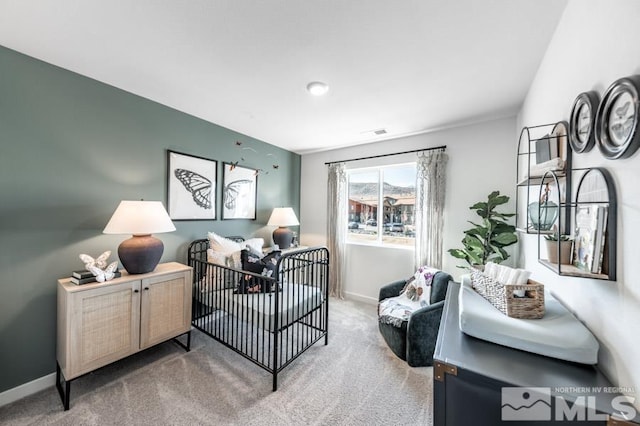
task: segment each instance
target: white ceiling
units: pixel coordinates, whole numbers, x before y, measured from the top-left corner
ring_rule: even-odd
[[[0,0],[0,44],[15,50],[289,150],[304,153],[369,142],[515,114],[523,100],[567,2],[562,0],[137,0]],[[305,92],[306,83],[316,80],[327,82],[331,88],[325,97],[314,97]],[[376,137],[371,131],[384,128],[389,134]]]

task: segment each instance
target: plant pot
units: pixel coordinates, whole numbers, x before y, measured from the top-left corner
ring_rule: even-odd
[[[560,264],[571,264],[572,245],[572,241],[560,241]],[[557,264],[558,262],[558,241],[553,241],[545,240],[547,244],[547,249],[548,259],[550,263]]]

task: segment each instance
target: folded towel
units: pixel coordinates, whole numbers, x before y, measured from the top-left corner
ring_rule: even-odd
[[[528,283],[531,272],[522,269],[512,268],[504,265],[500,265],[493,262],[487,262],[484,269],[484,274],[505,285],[523,285]],[[517,297],[525,297],[524,290],[515,290],[514,293]]]
[[[509,284],[509,277],[511,273],[512,269],[512,268],[506,266],[500,265],[498,265],[499,271],[498,275],[496,278],[497,281],[503,284]]]

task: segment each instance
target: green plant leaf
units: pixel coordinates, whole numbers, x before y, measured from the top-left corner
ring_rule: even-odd
[[[517,242],[517,237],[515,234],[511,233],[504,232],[494,236],[493,241],[495,241],[503,245],[509,245],[514,243]]]
[[[509,201],[509,197],[505,195],[501,195],[503,196],[497,196],[490,199],[490,202],[495,208],[496,206],[505,204]]]
[[[517,243],[517,237],[514,226],[504,221],[516,215],[512,213],[496,212],[495,208],[509,202],[509,196],[501,195],[499,191],[493,191],[488,196],[486,201],[477,202],[470,207],[481,219],[480,223],[468,221],[473,227],[464,231],[462,242],[464,249],[451,249],[447,251],[454,257],[465,260],[471,265],[480,265],[492,260],[499,263],[507,259],[510,255],[502,248]]]
[[[470,209],[475,210],[487,210],[488,208],[488,203],[484,202],[478,202],[470,207]]]
[[[482,264],[482,259],[474,253],[469,252],[469,257],[472,262],[468,262],[472,265],[477,265]]]
[[[464,237],[463,244],[469,248],[473,248],[481,250],[483,247],[482,241],[476,237],[467,235],[469,236]]]
[[[448,251],[453,257],[461,259],[466,259],[467,257],[467,255],[465,251],[458,249],[449,249]]]
[[[500,213],[494,212],[494,216],[497,217],[501,218],[502,219],[506,219],[515,216],[515,213]]]

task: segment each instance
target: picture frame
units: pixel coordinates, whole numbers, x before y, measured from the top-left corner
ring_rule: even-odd
[[[217,161],[203,157],[167,150],[167,204],[169,215],[172,220],[216,220],[216,197]]]
[[[569,159],[568,152],[569,154],[568,145],[569,123],[565,121],[558,121],[553,127],[550,134],[550,139],[553,145],[557,147],[557,156],[565,162],[564,171],[567,168],[566,163]]]
[[[581,153],[590,151],[595,145],[595,118],[600,101],[598,93],[594,91],[582,92],[577,96],[572,106],[569,123],[569,142],[574,152]]]
[[[638,128],[640,113],[640,74],[616,80],[607,90],[598,108],[595,125],[596,141],[603,156],[608,159],[620,159],[630,157],[640,146],[640,135]]]
[[[225,163],[223,165],[223,182],[221,220],[238,219],[256,220],[257,192],[257,180],[258,170],[237,165],[237,163]]]

